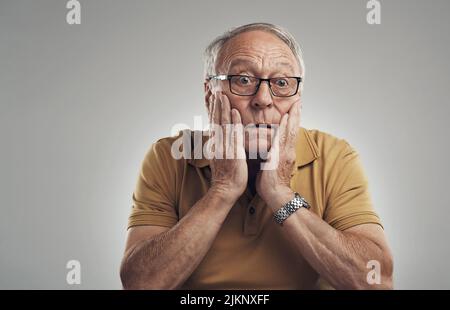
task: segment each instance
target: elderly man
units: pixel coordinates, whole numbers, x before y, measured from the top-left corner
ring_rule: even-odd
[[[243,139],[230,139],[232,147],[235,157],[190,158],[175,159],[171,150],[176,137],[163,138],[154,143],[145,158],[133,197],[133,206],[129,221],[128,239],[121,269],[121,279],[125,289],[310,289],[328,287],[340,289],[392,288],[393,263],[380,220],[372,207],[366,179],[356,152],[347,142],[317,130],[310,130],[300,127],[301,97],[304,68],[300,49],[294,38],[285,30],[277,26],[264,23],[255,23],[236,28],[215,39],[206,50],[205,69],[205,100],[211,123],[225,128],[226,124],[249,126]],[[255,141],[261,150],[270,150],[266,158],[261,151],[253,160],[249,155],[250,147]],[[274,169],[261,169],[261,163],[275,162]]]

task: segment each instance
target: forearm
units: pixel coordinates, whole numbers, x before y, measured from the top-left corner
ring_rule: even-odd
[[[224,201],[215,191],[210,191],[195,204],[186,216],[181,219],[173,228],[149,240],[145,240],[139,243],[126,254],[122,267],[124,287],[128,289],[175,289],[182,285],[195,269],[206,254],[215,238],[233,203],[229,201]]]
[[[391,288],[392,263],[385,256],[381,247],[369,239],[354,234],[341,231],[335,229],[316,215],[305,208],[301,208],[295,212],[285,220],[281,228],[286,236],[292,243],[293,247],[297,248],[299,255],[303,256],[317,272],[333,286],[338,289],[353,289],[376,288],[366,281],[369,270],[366,264],[371,260],[376,260],[380,262],[381,268],[381,284],[375,287],[378,288]],[[290,198],[284,198],[288,202]]]
[[[317,272],[333,286],[338,289],[371,288],[366,280],[367,274],[369,271],[366,266],[369,261],[375,259],[379,261],[382,267],[386,266],[383,262],[383,252],[376,244],[371,241],[352,234],[339,231],[330,226],[315,214],[303,208],[302,208],[289,217],[284,223],[282,228],[287,236],[292,242],[293,246],[299,251]],[[389,280],[384,281],[383,277],[379,288],[389,287],[391,284]],[[388,270],[385,267],[382,271]]]

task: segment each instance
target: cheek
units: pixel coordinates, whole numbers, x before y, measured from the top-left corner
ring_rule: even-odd
[[[249,112],[250,101],[248,98],[227,93],[227,95],[230,101],[231,107],[232,108],[237,109],[241,116],[242,120],[247,119],[247,117],[246,117]]]
[[[292,106],[296,100],[294,99],[286,101],[279,105],[279,110],[282,116],[287,113],[288,113]]]
[[[278,111],[280,115],[280,117],[279,121],[280,121],[282,116],[289,112],[289,111],[293,105],[299,98],[298,96],[295,96],[291,98],[290,99],[283,102],[279,102],[281,103],[277,105]]]

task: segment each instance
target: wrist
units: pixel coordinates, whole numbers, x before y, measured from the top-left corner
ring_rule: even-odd
[[[228,189],[221,187],[217,186],[213,186],[208,190],[208,194],[219,200],[221,204],[226,205],[232,207],[238,199],[240,195],[234,194],[234,192]]]
[[[295,193],[294,192],[291,188],[287,187],[281,187],[269,192],[264,195],[263,199],[271,210],[275,212],[279,209],[284,205],[290,201],[295,197]]]
[[[289,218],[293,213],[297,212],[301,212],[301,209],[308,209],[311,207],[310,206],[303,197],[299,194],[295,192],[294,194],[295,198],[291,200],[280,208],[274,213],[274,218],[277,223],[283,226],[283,222]]]

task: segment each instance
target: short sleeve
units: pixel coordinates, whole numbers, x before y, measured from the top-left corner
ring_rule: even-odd
[[[373,223],[378,224],[383,227],[380,220],[373,207],[369,191],[368,182],[364,172],[362,166],[358,153],[344,140],[339,140],[334,149],[331,156],[333,163],[330,167],[328,174],[328,185],[330,189],[324,215],[324,220],[337,230],[344,230],[362,224]]]
[[[176,166],[170,152],[170,143],[162,139],[153,144],[143,160],[135,189],[132,196],[133,204],[128,223],[128,228],[135,226],[148,225],[171,227],[177,223],[178,219],[176,208]]]

